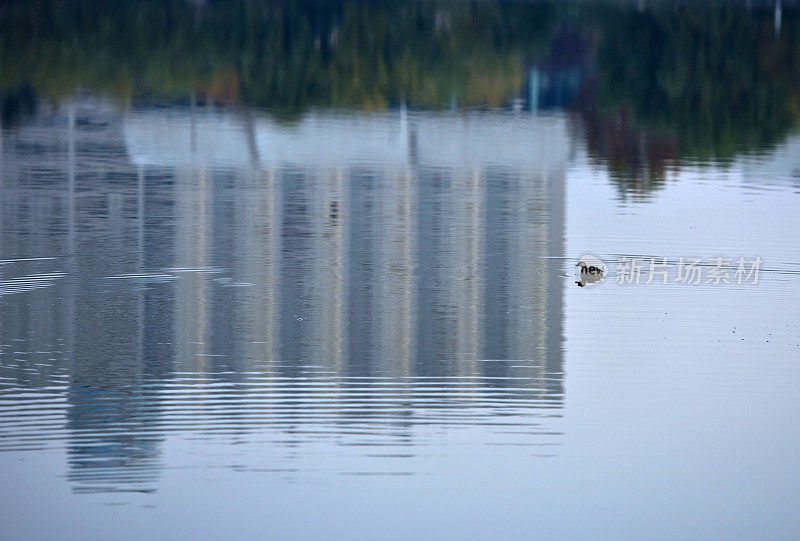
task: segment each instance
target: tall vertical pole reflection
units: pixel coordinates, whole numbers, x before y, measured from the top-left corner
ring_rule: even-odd
[[[143,165],[138,165],[137,170],[136,206],[137,236],[136,261],[137,273],[143,274],[145,270],[145,173]],[[139,288],[137,295],[137,308],[138,352],[137,356],[142,362],[145,358],[145,292],[144,288]]]
[[[66,197],[67,219],[66,228],[67,232],[66,253],[69,263],[68,267],[70,278],[67,284],[68,289],[66,313],[67,321],[66,352],[68,360],[73,363],[75,356],[75,283],[77,272],[75,231],[75,143],[75,101],[71,100],[68,106],[67,149],[67,190]]]
[[[410,376],[415,357],[416,305],[416,287],[415,274],[416,248],[415,238],[417,233],[416,220],[417,178],[410,170],[393,173],[382,183],[382,191],[377,194],[376,204],[381,210],[376,223],[379,242],[376,247],[377,251],[375,325],[374,350],[372,356],[382,375],[401,376]]]
[[[275,169],[263,171],[256,166],[247,170],[241,190],[241,197],[236,197],[237,231],[248,231],[246,235],[234,235],[240,269],[237,277],[243,284],[241,291],[242,315],[241,325],[246,331],[242,346],[243,362],[247,363],[247,370],[265,369],[277,362],[280,354],[280,326],[279,307],[281,302],[280,285],[281,259],[281,189]]]
[[[347,219],[348,195],[344,171],[340,169],[311,171],[314,186],[311,205],[313,218],[311,222],[312,255],[310,283],[313,293],[310,303],[316,307],[314,316],[309,323],[310,359],[336,373],[342,372],[346,353],[347,315],[345,311],[347,290],[347,269],[345,257],[347,246]]]
[[[454,239],[459,241],[453,251],[456,264],[452,284],[458,288],[453,295],[459,307],[459,316],[457,320],[456,331],[455,358],[467,361],[462,364],[462,375],[474,376],[478,373],[475,360],[480,358],[480,308],[482,301],[480,282],[480,265],[482,245],[482,231],[484,227],[483,197],[482,193],[483,185],[478,171],[473,171],[456,180],[459,184],[457,194],[453,197],[458,207],[454,213],[462,219]]]
[[[176,227],[176,268],[180,278],[176,282],[176,344],[177,356],[176,369],[181,372],[189,372],[201,374],[206,371],[211,338],[208,332],[210,304],[209,277],[206,271],[209,267],[209,239],[212,219],[210,209],[212,181],[205,165],[201,165],[195,169],[182,168],[175,171]]]

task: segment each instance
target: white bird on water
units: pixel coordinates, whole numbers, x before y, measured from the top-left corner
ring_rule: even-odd
[[[580,280],[575,282],[580,288],[603,280],[604,276],[604,266],[600,261],[596,264],[587,264],[587,261],[580,260],[576,265],[576,267],[580,267]]]

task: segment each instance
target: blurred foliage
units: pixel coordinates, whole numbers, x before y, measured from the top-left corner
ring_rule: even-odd
[[[752,12],[739,3],[711,2],[692,6],[664,4],[640,13],[632,4],[613,10],[594,10],[593,18],[601,33],[597,54],[598,85],[595,98],[598,108],[616,114],[623,109],[628,110],[638,127],[650,132],[673,136],[678,146],[678,155],[701,159],[730,157],[739,152],[767,147],[779,141],[788,130],[800,120],[800,26],[795,12],[783,15],[780,33],[776,32],[772,9]]]
[[[676,139],[662,133],[639,130],[632,125],[632,120],[627,110],[621,110],[614,113],[600,113],[592,108],[581,113],[583,133],[590,157],[604,165],[621,199],[632,198],[646,201],[652,193],[665,186],[667,179],[667,172],[677,168],[678,156]]]
[[[781,32],[776,32],[772,10],[748,9],[744,3],[656,3],[641,11],[634,2],[562,3],[335,1],[114,1],[108,2],[31,0],[0,2],[0,87],[4,110],[35,102],[38,95],[57,99],[87,88],[125,101],[148,98],[231,102],[263,107],[284,118],[295,118],[315,105],[380,110],[402,102],[418,107],[498,107],[527,95],[530,69],[547,74],[580,73],[580,88],[571,108],[580,110],[590,153],[605,162],[624,187],[631,183],[644,191],[662,184],[665,167],[658,160],[723,158],[777,144],[800,118],[800,25],[795,11],[784,10]]]
[[[382,109],[401,100],[421,106],[442,106],[453,103],[470,106],[503,106],[523,84],[525,62],[546,50],[555,22],[547,6],[418,2],[214,2],[198,5],[185,1],[159,2],[32,2],[0,4],[0,89],[7,91],[28,85],[50,96],[71,95],[77,87],[86,87],[124,99],[137,96],[185,98],[193,92],[212,99],[238,99],[252,105],[299,113],[314,105]]]

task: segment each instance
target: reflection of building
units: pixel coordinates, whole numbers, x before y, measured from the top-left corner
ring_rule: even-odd
[[[319,399],[291,390],[300,382],[325,373],[326,399],[345,423],[370,411],[371,419],[407,426],[418,408],[408,403],[423,389],[401,378],[446,377],[445,392],[534,397],[561,404],[561,286],[557,270],[563,247],[563,174],[569,150],[565,117],[505,113],[425,114],[395,111],[380,115],[316,113],[294,126],[280,126],[266,117],[237,112],[137,109],[122,120],[114,108],[80,96],[72,106],[39,109],[24,125],[3,132],[0,195],[0,259],[35,256],[53,259],[2,266],[3,278],[39,272],[62,272],[66,276],[36,292],[0,297],[0,345],[25,336],[27,355],[52,355],[40,364],[13,364],[0,357],[0,376],[22,388],[63,388],[60,414],[26,429],[0,417],[0,448],[66,440],[70,478],[76,491],[150,491],[156,489],[164,432],[198,422],[187,418],[207,401],[214,413],[241,428],[271,418],[283,426],[304,422],[302,413]],[[244,408],[220,406],[216,384],[224,382],[243,390],[256,379],[260,399]],[[351,383],[371,376],[403,390],[384,403],[381,396],[353,397]],[[164,393],[164,386],[191,393],[191,404]]]
[[[253,333],[236,340],[264,359],[300,361],[345,375],[489,375],[491,363],[476,362],[486,358],[535,360],[536,370],[558,370],[560,363],[560,287],[556,271],[563,244],[563,178],[569,147],[565,117],[500,113],[453,114],[392,112],[372,115],[315,112],[296,125],[284,126],[264,116],[204,109],[168,111],[136,110],[127,117],[125,134],[131,159],[145,170],[174,171],[176,201],[193,200],[192,206],[177,206],[175,219],[200,236],[210,222],[218,246],[238,246],[232,251],[211,250],[199,237],[176,245],[179,262],[232,269],[234,283],[253,285],[233,290],[249,308],[245,315],[228,311],[231,326]],[[203,286],[186,281],[176,300],[177,326],[181,342],[206,342],[196,335],[224,303],[204,289],[212,280],[204,275]],[[191,349],[177,362],[204,372],[204,360]],[[289,376],[303,372],[297,363],[279,368]],[[219,188],[231,174],[236,180],[224,189]]]
[[[158,264],[168,250],[170,232],[155,220],[145,225],[144,201],[146,197],[154,210],[163,202],[157,194],[148,198],[143,177],[138,178],[127,157],[116,109],[109,105],[81,99],[63,108],[42,108],[22,125],[4,133],[0,190],[0,221],[3,233],[0,259],[40,257],[46,259],[4,265],[4,272],[23,275],[35,272],[63,272],[67,276],[38,291],[3,297],[0,303],[0,342],[21,340],[28,363],[20,367],[21,375],[39,370],[39,378],[22,385],[56,389],[67,380],[65,425],[69,432],[68,452],[70,473],[76,491],[152,491],[159,474],[160,434],[155,430],[160,404],[143,386],[146,379],[160,377],[172,370],[164,361],[174,355],[169,345],[171,338],[162,325],[162,318],[170,319],[170,308],[157,291],[111,290],[95,280],[99,277],[139,271],[147,264]],[[42,446],[62,430],[43,421],[31,430],[15,429],[20,446],[28,440]],[[148,263],[144,246],[157,253]],[[154,178],[149,186],[158,188],[160,179]]]

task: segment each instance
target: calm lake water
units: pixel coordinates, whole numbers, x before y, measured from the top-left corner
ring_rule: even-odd
[[[532,539],[797,539],[800,531],[800,317],[797,310],[800,281],[800,16],[792,3],[669,4],[337,3],[319,5],[185,2],[104,4],[12,3],[0,5],[0,488],[0,536],[4,539]],[[575,264],[592,256],[605,264],[604,280],[594,283]]]

